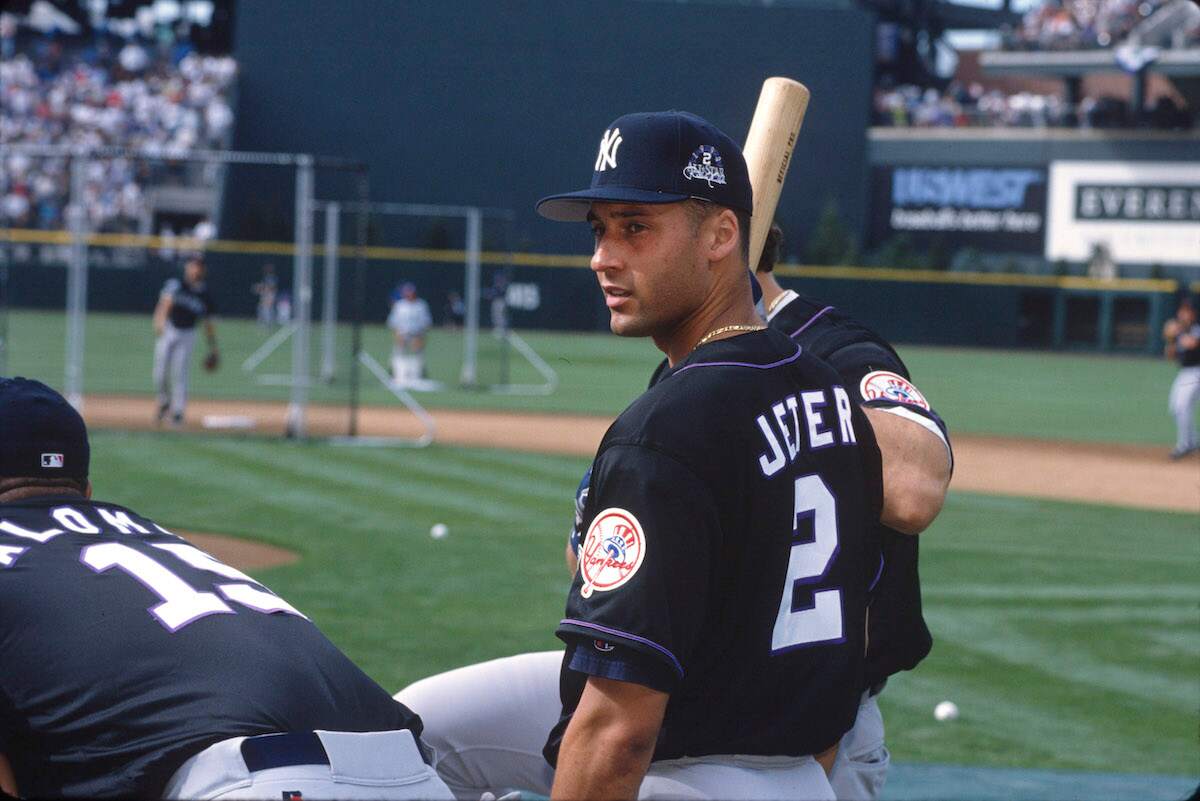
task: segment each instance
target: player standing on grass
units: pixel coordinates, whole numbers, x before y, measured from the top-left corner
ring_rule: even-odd
[[[1176,445],[1169,455],[1174,459],[1180,459],[1200,448],[1200,438],[1197,433],[1195,418],[1195,410],[1200,401],[1200,322],[1198,322],[1195,301],[1185,296],[1181,299],[1175,316],[1164,325],[1165,357],[1178,361],[1180,369],[1172,385],[1169,398],[1169,408],[1174,418],[1177,430]]]
[[[596,237],[592,263],[610,311],[610,328],[620,336],[650,336],[671,364],[660,381],[624,411],[606,434],[595,459],[584,516],[590,523],[559,635],[567,644],[562,677],[563,713],[545,748],[556,767],[552,798],[701,796],[715,798],[834,798],[819,757],[831,762],[835,745],[853,721],[862,677],[867,590],[879,563],[878,545],[868,534],[882,504],[879,457],[870,427],[829,368],[762,324],[755,312],[746,265],[752,190],[740,150],[728,137],[694,114],[668,112],[622,116],[606,130],[588,190],[543,199],[537,209],[550,219],[589,221]]]
[[[156,336],[153,375],[157,396],[157,422],[162,423],[169,414],[172,426],[182,426],[188,397],[191,358],[195,345],[197,324],[203,323],[209,351],[205,361],[207,369],[215,369],[218,353],[215,327],[212,320],[215,306],[205,281],[207,272],[206,265],[197,255],[186,262],[182,279],[169,278],[162,290],[153,315],[153,323]]]
[[[424,760],[420,744],[421,720],[359,670],[300,612],[252,578],[212,558],[149,519],[116,505],[91,500],[90,449],[83,420],[59,394],[36,381],[0,378],[0,727],[0,791],[25,797],[228,798],[248,799],[451,798],[450,792]]]
[[[386,324],[393,332],[394,338],[392,356],[393,383],[403,388],[419,384],[424,377],[425,365],[424,351],[428,332],[432,325],[432,318],[427,302],[417,296],[417,291],[414,283],[406,282],[400,288],[399,296],[393,302]]]

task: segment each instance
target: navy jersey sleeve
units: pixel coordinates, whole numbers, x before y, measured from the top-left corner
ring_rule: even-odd
[[[570,645],[600,642],[606,644],[589,655],[592,664],[610,663],[614,657],[645,663],[638,670],[660,676],[663,666],[675,682],[685,674],[690,653],[701,636],[712,572],[721,544],[720,528],[710,491],[694,473],[671,456],[647,447],[615,444],[604,451],[595,463],[586,511],[587,531],[580,554],[580,566],[568,599],[566,614],[556,634]],[[581,659],[577,669],[592,673]],[[594,669],[597,676],[612,666],[608,665]],[[613,656],[607,644],[620,650]],[[638,681],[651,686],[660,682]]]
[[[159,295],[173,298],[175,294],[181,287],[181,283],[178,278],[169,278],[165,283]]]

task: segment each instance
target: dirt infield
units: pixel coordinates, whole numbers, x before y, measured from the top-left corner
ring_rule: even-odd
[[[278,547],[220,534],[176,531],[177,534],[218,560],[241,570],[248,571],[295,563],[300,557],[294,552]]]
[[[952,489],[990,494],[1064,500],[1138,508],[1200,512],[1200,457],[1171,462],[1166,457],[1166,447],[1068,442],[984,436],[955,435],[956,464]],[[433,412],[439,443],[575,455],[591,455],[611,421],[603,417],[440,410]],[[286,404],[264,402],[195,401],[190,405],[188,430],[204,430],[203,418],[246,418],[255,433],[281,434],[285,428]],[[127,430],[154,429],[152,398],[94,395],[85,401],[85,415],[91,427]],[[374,407],[362,409],[358,427],[361,435],[416,437],[422,430],[414,417],[400,409]],[[307,422],[310,435],[345,435],[347,420],[344,408],[309,406]]]

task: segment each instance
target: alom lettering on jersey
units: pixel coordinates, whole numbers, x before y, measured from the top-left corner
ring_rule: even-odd
[[[872,431],[831,368],[809,356],[778,331],[760,331],[704,345],[668,371],[618,418],[606,434],[595,459],[581,517],[587,528],[579,553],[580,565],[557,635],[568,644],[562,680],[563,717],[549,738],[545,755],[552,762],[588,675],[634,681],[671,694],[654,759],[711,754],[806,755],[828,749],[853,723],[861,691],[867,590],[879,567],[879,545],[872,537],[882,495],[879,458]]]
[[[185,330],[194,328],[199,321],[215,314],[216,309],[213,300],[205,283],[192,284],[177,278],[171,278],[165,283],[161,294],[173,299],[168,315],[168,320],[175,329]]]
[[[220,562],[150,520],[118,506],[67,496],[0,504],[0,751],[11,760],[20,790],[25,797],[160,797],[166,782],[184,761],[213,743],[236,736],[319,729],[348,731],[421,730],[420,720],[350,662],[301,612],[246,574]]]

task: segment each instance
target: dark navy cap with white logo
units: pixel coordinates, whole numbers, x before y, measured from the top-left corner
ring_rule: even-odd
[[[592,202],[635,203],[672,203],[694,198],[750,213],[753,203],[748,171],[740,147],[719,129],[696,115],[681,111],[630,113],[612,122],[604,132],[594,164],[591,184],[589,189],[542,198],[536,206],[538,213],[553,221],[584,221]]]
[[[88,478],[90,451],[85,423],[78,412],[56,391],[38,381],[18,377],[0,379],[0,477]]]

